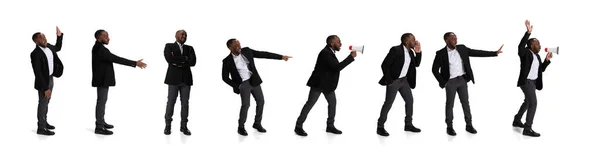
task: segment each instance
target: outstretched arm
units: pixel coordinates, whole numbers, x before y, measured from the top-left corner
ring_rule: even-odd
[[[478,57],[493,57],[498,56],[501,52],[502,54],[502,49],[504,45],[503,45],[496,51],[488,51],[472,49],[467,47],[467,48],[469,51],[469,56]]]
[[[528,52],[528,49],[526,47],[527,42],[531,34],[532,29],[532,25],[531,27],[529,20],[526,20],[525,25],[526,25],[527,31],[524,35],[519,44],[518,49],[519,49],[518,52],[519,55],[526,55],[524,54]]]
[[[246,49],[250,49],[254,55],[254,57],[259,58],[274,59],[279,60],[283,59],[284,56],[279,54],[269,52],[265,51],[259,51],[248,48]]]
[[[107,61],[123,65],[134,67],[136,67],[136,61],[134,61],[120,57],[111,53],[111,52],[106,49],[101,49],[98,57],[103,61]]]
[[[52,46],[50,48],[54,50],[56,52],[57,52],[61,51],[62,47],[63,34],[58,27],[56,27],[56,31],[57,39],[55,45],[52,45],[48,43],[48,46]]]

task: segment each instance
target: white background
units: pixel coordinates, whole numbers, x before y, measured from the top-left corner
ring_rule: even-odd
[[[2,42],[0,88],[0,145],[143,145],[388,145],[491,145],[597,144],[598,118],[597,74],[594,67],[598,52],[597,44],[599,28],[597,3],[590,1],[453,1],[316,1],[174,1],[128,1],[114,0],[92,1],[22,0],[0,2],[0,38]],[[456,32],[459,43],[475,49],[495,51],[504,43],[504,53],[495,58],[471,58],[477,84],[468,83],[474,125],[480,133],[474,135],[465,132],[462,110],[457,98],[454,110],[457,136],[449,137],[445,132],[444,114],[445,94],[431,73],[431,65],[436,51],[444,47],[443,34],[448,31]],[[255,60],[263,81],[262,87],[265,95],[264,126],[269,132],[262,135],[251,128],[255,106],[252,100],[247,125],[249,137],[240,137],[236,132],[240,100],[230,87],[221,80],[221,60],[230,53],[225,44],[228,38],[238,38],[241,44],[255,49],[293,56],[288,62],[277,60]],[[417,134],[403,132],[404,102],[399,94],[386,124],[391,137],[379,137],[376,133],[376,123],[384,98],[385,88],[376,83],[382,76],[380,65],[389,48],[400,43],[400,35],[409,31],[422,43],[423,57],[421,65],[417,70],[417,88],[413,90],[414,100],[414,124],[424,131]],[[333,135],[325,134],[325,126],[327,103],[322,96],[312,110],[304,126],[309,137],[297,137],[293,131],[295,121],[307,97],[309,88],[305,84],[313,68],[317,55],[325,44],[325,37],[337,33],[344,45],[366,45],[365,54],[359,54],[355,61],[342,71],[336,92],[338,100],[336,125],[345,134]],[[542,134],[539,138],[523,137],[518,129],[512,129],[511,122],[524,98],[521,91],[516,85],[519,68],[517,46],[526,29],[523,22],[529,18],[534,27],[532,37],[538,37],[543,47],[561,46],[560,55],[555,55],[544,75],[544,90],[537,92],[539,103],[533,129]],[[162,55],[164,44],[175,41],[175,33],[179,28],[188,31],[188,44],[194,47],[198,58],[196,66],[192,68],[195,82],[191,91],[189,125],[193,135],[188,138],[179,132],[179,101],[176,106],[172,136],[163,135],[167,87],[163,82],[167,65]],[[56,80],[48,115],[49,122],[57,127],[55,136],[48,137],[35,135],[36,123],[37,92],[33,87],[34,80],[29,55],[35,46],[31,39],[32,34],[39,31],[45,33],[50,43],[55,43],[54,26],[59,26],[64,33],[63,50],[58,53],[65,66],[64,75]],[[107,121],[116,127],[112,136],[100,136],[93,133],[96,89],[91,87],[91,49],[95,40],[92,34],[98,29],[106,29],[110,35],[111,41],[108,47],[113,53],[132,60],[143,59],[149,66],[144,70],[115,64],[117,86],[110,89],[106,115]],[[339,60],[345,59],[349,52],[345,46],[337,55]]]

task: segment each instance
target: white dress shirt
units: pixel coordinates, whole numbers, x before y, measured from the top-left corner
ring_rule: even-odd
[[[411,59],[410,52],[409,54],[409,49],[408,49],[404,46],[402,46],[404,50],[404,64],[401,70],[400,77],[398,78],[402,78],[406,76],[410,65]]]
[[[183,54],[183,47],[182,49],[183,45],[178,42],[177,43],[179,47],[179,51],[180,49],[181,54]]]
[[[40,47],[44,53],[47,58],[49,73],[50,76],[51,74],[52,76],[54,67],[53,64],[54,66],[53,60],[54,62],[53,57],[54,57],[52,51],[48,48],[47,47],[45,48],[40,46]]]
[[[231,54],[233,55],[233,59],[239,74],[242,80],[243,81],[244,81],[248,80],[251,76],[252,72],[249,70],[248,65],[249,63],[246,57],[242,54],[237,55]]]
[[[539,59],[533,52],[529,51],[532,53],[533,58],[535,58],[532,62],[532,63],[529,74],[528,73],[527,79],[534,80],[536,80],[538,77],[539,61]]]
[[[465,72],[463,66],[462,60],[459,53],[456,48],[452,50],[447,47],[446,47],[448,51],[449,66],[450,72],[450,78],[448,79],[452,79],[465,74]]]

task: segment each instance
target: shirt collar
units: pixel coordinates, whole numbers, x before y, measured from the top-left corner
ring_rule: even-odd
[[[455,49],[450,49],[447,45],[446,48],[448,52],[455,51],[456,51],[456,47]]]

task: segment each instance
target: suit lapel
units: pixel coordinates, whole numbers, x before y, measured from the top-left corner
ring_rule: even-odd
[[[178,42],[175,42],[174,45],[175,46],[174,49],[176,50],[171,50],[174,54],[176,56],[183,56],[183,52],[179,49],[179,45]],[[182,43],[182,48],[185,49],[185,47]]]

